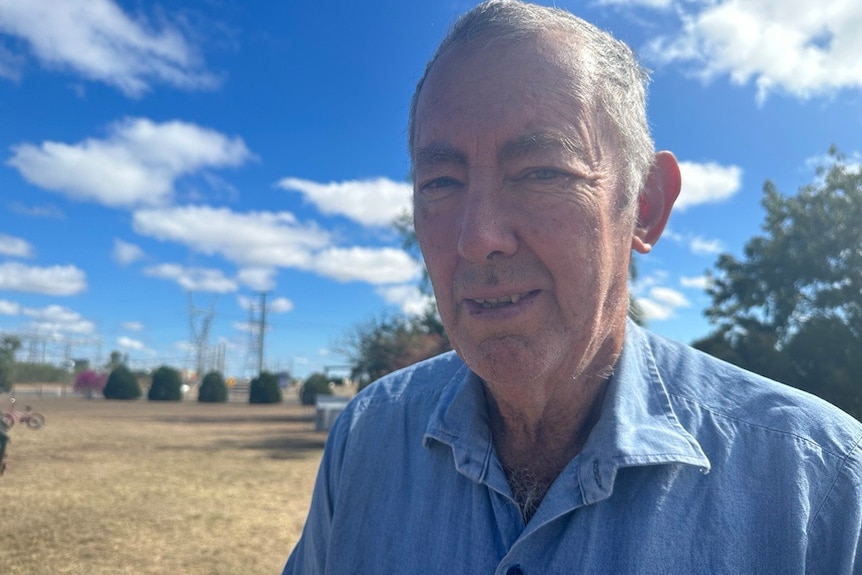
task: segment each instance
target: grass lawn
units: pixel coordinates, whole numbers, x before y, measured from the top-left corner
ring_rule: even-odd
[[[242,403],[200,404],[194,401],[168,402],[87,400],[79,397],[36,398],[19,396],[18,407],[29,404],[47,418],[46,426],[36,432],[17,424],[11,429],[6,472],[0,479],[0,570],[5,575],[30,574],[278,574],[303,525],[326,434],[313,431],[313,409],[293,403],[262,406]],[[9,411],[8,396],[0,396],[0,410]]]

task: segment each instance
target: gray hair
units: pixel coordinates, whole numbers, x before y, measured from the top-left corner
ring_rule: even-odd
[[[536,37],[548,31],[561,31],[571,36],[578,44],[580,60],[589,63],[577,71],[583,80],[576,89],[580,92],[587,90],[586,94],[572,93],[574,99],[591,103],[600,128],[609,122],[612,136],[618,140],[621,149],[618,160],[625,165],[620,182],[626,192],[624,205],[632,206],[635,202],[653,162],[654,146],[646,119],[646,94],[649,77],[629,47],[606,32],[564,10],[509,0],[489,0],[480,4],[459,18],[450,29],[426,67],[423,77],[419,80],[411,102],[408,125],[408,147],[413,158],[417,102],[424,83],[435,63],[448,51],[469,45],[480,39],[518,41]]]

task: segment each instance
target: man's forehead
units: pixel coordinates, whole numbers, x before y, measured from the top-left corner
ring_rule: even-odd
[[[561,153],[572,154],[582,157],[587,157],[589,148],[579,134],[575,133],[568,134],[555,130],[538,130],[516,135],[501,142],[495,149],[497,162],[502,164],[535,154],[552,154]],[[441,164],[454,164],[467,165],[470,160],[468,152],[447,141],[437,141],[415,148],[413,159],[414,166],[419,167],[431,166]]]
[[[452,46],[438,57],[424,79],[417,94],[414,112],[418,115],[430,109],[436,111],[441,107],[458,109],[464,101],[475,98],[479,94],[485,94],[485,108],[506,108],[505,96],[499,89],[505,88],[511,96],[513,87],[524,93],[531,91],[541,97],[568,99],[581,99],[587,79],[585,63],[579,47],[566,43],[566,37],[557,32],[516,39],[494,38]],[[503,85],[508,80],[510,85]]]
[[[449,68],[476,57],[487,56],[503,65],[506,60],[529,59],[562,67],[571,74],[575,74],[584,55],[585,44],[583,38],[568,30],[549,29],[516,35],[499,36],[487,33],[463,42],[453,43],[437,56],[426,76],[431,76]]]

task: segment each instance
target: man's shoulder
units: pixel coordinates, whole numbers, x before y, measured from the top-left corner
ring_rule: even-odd
[[[446,402],[467,372],[466,366],[454,352],[448,352],[390,373],[367,386],[352,399],[337,418],[330,432],[328,450],[340,453],[350,451],[361,458],[369,449],[377,450],[381,444],[399,441],[405,444],[420,445],[432,414]],[[393,430],[398,430],[395,436]]]
[[[363,397],[367,399],[382,398],[397,398],[407,395],[419,393],[439,387],[441,383],[448,382],[456,374],[465,368],[465,364],[453,350],[427,359],[387,374],[363,389],[357,397]]]
[[[642,329],[662,381],[676,409],[698,412],[698,418],[705,417],[752,429],[771,430],[777,435],[812,442],[827,451],[846,454],[858,448],[862,435],[862,424],[835,406],[816,396],[751,372],[721,360],[681,343],[669,340]]]
[[[398,409],[409,405],[426,404],[430,408],[436,406],[442,392],[450,383],[456,382],[465,376],[467,366],[453,350],[403,368],[386,375],[372,383],[358,393],[349,406],[352,411],[359,413],[370,410],[387,409]]]

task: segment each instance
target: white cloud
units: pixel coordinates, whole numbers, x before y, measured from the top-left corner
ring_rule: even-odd
[[[692,288],[696,289],[705,290],[709,287],[710,281],[707,276],[702,276],[688,277],[684,276],[680,278],[680,285],[685,288]]]
[[[625,7],[640,6],[651,8],[665,9],[673,6],[674,0],[599,0],[595,3],[600,6],[621,6]]]
[[[15,81],[19,81],[21,74],[21,70],[23,66],[23,58],[12,53],[1,44],[0,45],[0,77]]]
[[[18,202],[10,202],[9,207],[10,211],[22,215],[32,217],[52,219],[65,219],[65,214],[58,207],[53,205],[33,206],[28,206]]]
[[[61,323],[66,323],[78,320],[81,316],[76,312],[67,307],[56,305],[51,305],[41,309],[31,308],[24,309],[24,314],[32,318],[42,321],[46,320]]]
[[[275,278],[276,270],[272,268],[242,268],[238,274],[238,281],[243,285],[255,291],[268,291],[274,288],[275,284]]]
[[[155,29],[139,17],[135,19],[125,14],[119,6],[110,0],[0,0],[0,32],[24,40],[32,54],[47,67],[71,70],[87,78],[114,86],[130,97],[142,96],[155,83],[162,83],[185,89],[214,88],[218,83],[217,79],[204,70],[198,54],[178,30],[166,25],[160,30]],[[20,65],[9,65],[10,57],[0,54],[0,70],[7,69],[7,76],[20,74]]]
[[[122,328],[129,331],[141,331],[144,329],[144,325],[141,322],[133,321],[122,322]]]
[[[0,233],[0,255],[15,257],[28,258],[33,256],[35,252],[32,245],[24,239],[9,235]]]
[[[637,302],[646,320],[656,320],[660,321],[669,319],[673,314],[673,309],[667,306],[664,306],[647,298],[637,298]]]
[[[124,336],[120,336],[117,340],[117,343],[120,348],[130,350],[143,350],[147,347],[141,341]]]
[[[145,268],[144,273],[148,276],[171,280],[177,283],[186,290],[221,293],[227,293],[236,291],[238,286],[236,281],[225,276],[221,270],[204,268],[188,268],[175,264],[166,263]]]
[[[247,311],[254,308],[259,305],[259,298],[253,298],[243,295],[237,295],[237,302],[241,309]]]
[[[364,281],[375,285],[408,282],[419,274],[419,264],[403,250],[393,248],[331,247],[329,234],[315,225],[300,225],[291,213],[252,212],[244,214],[233,212],[227,209],[202,206],[187,206],[163,209],[141,210],[133,215],[133,228],[140,234],[184,244],[196,251],[209,255],[220,255],[239,266],[259,271],[240,271],[240,281],[248,285],[265,278],[256,275],[261,269],[285,267],[315,272],[323,276],[341,281]],[[249,285],[253,289],[270,287],[266,281],[257,286]]]
[[[237,321],[232,323],[233,327],[238,331],[245,332],[257,332],[258,327],[246,321],[245,322]]]
[[[280,297],[266,301],[266,306],[267,312],[277,314],[284,313],[294,310],[294,303],[286,297]],[[236,297],[239,305],[242,309],[247,311],[253,309],[260,310],[260,298],[256,298],[240,295]]]
[[[668,229],[666,229],[662,236],[676,243],[686,246],[694,255],[715,255],[723,252],[725,248],[721,240],[706,238],[689,234],[685,235]]]
[[[42,309],[29,308],[23,309],[23,314],[34,320],[28,328],[40,334],[61,337],[66,334],[87,335],[95,332],[95,324],[91,321],[85,319],[78,313],[66,307],[57,305],[50,305]]]
[[[723,166],[713,162],[705,163],[680,162],[680,168],[682,179],[682,189],[678,198],[674,205],[674,209],[682,211],[691,206],[724,201],[738,192],[741,188],[742,169],[737,166]]]
[[[73,199],[91,201],[114,207],[154,206],[164,204],[171,199],[176,179],[205,169],[241,165],[253,156],[240,138],[229,138],[213,130],[178,121],[156,123],[144,118],[129,118],[110,126],[106,139],[90,139],[74,144],[47,141],[38,146],[27,143],[13,146],[13,156],[6,162],[17,169],[27,181],[42,188],[59,192]]]
[[[285,190],[299,192],[322,212],[328,214],[339,214],[367,226],[389,226],[396,217],[409,210],[411,203],[412,187],[409,183],[397,182],[384,178],[338,182],[321,183],[295,178],[284,178],[276,185]]]
[[[135,231],[143,235],[184,244],[196,251],[209,255],[220,255],[241,267],[309,267],[313,251],[329,244],[329,234],[313,225],[301,226],[290,212],[271,213],[265,212],[236,213],[224,208],[216,208],[204,206],[187,206],[162,209],[141,210],[134,213],[133,224]]]
[[[189,352],[196,351],[196,346],[190,342],[186,340],[182,340],[175,342],[174,346],[177,350],[185,352]]]
[[[429,304],[433,301],[432,297],[424,294],[414,285],[397,285],[393,286],[385,286],[377,288],[377,292],[387,303],[399,306],[403,313],[409,315],[419,315],[425,312],[428,308]]]
[[[675,37],[660,37],[651,42],[647,51],[650,57],[660,62],[690,62],[697,70],[696,74],[706,80],[727,75],[734,84],[743,85],[752,80],[757,88],[757,100],[762,103],[771,92],[781,90],[802,99],[818,95],[827,95],[844,88],[862,88],[862,68],[859,64],[859,55],[862,51],[862,36],[859,32],[859,24],[862,19],[862,3],[857,1],[829,0],[814,2],[802,0],[720,0],[703,3],[677,2],[683,14],[683,27]]]
[[[145,254],[139,246],[115,238],[114,241],[113,258],[119,263],[123,265],[128,265],[143,258]]]
[[[717,255],[723,251],[723,245],[721,241],[717,239],[707,239],[700,237],[695,237],[691,239],[689,246],[692,252],[697,255]]]
[[[7,290],[55,295],[73,295],[83,292],[87,287],[86,277],[83,271],[72,265],[44,267],[27,266],[16,262],[0,263],[0,289]]]
[[[9,315],[13,316],[18,315],[22,312],[22,308],[19,303],[6,300],[0,300],[0,315]]]
[[[647,320],[666,320],[672,318],[677,309],[687,307],[691,305],[684,295],[677,291],[670,288],[659,286],[655,286],[650,289],[647,297],[638,297],[637,301]]]
[[[286,313],[294,309],[294,305],[292,301],[287,298],[283,297],[278,297],[267,303],[267,311],[271,313],[277,314]]]
[[[685,307],[689,306],[690,304],[683,294],[671,288],[658,286],[651,289],[649,293],[650,298],[660,303],[674,308]]]
[[[343,282],[359,280],[376,285],[407,282],[418,277],[420,265],[404,251],[392,248],[372,248],[352,247],[350,248],[329,248],[317,254],[309,268],[322,275]]]
[[[646,276],[639,276],[637,280],[637,287],[641,290],[645,290],[648,288],[658,285],[662,285],[668,282],[669,271],[658,269]]]

